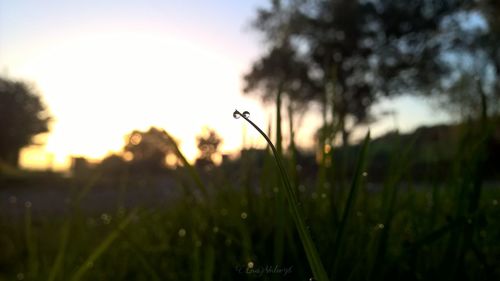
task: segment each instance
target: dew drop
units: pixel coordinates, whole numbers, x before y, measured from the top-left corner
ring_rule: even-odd
[[[240,114],[236,109],[233,114],[233,116],[235,119],[239,119],[240,118]]]
[[[112,219],[112,218],[109,214],[105,213],[103,213],[100,217],[104,224],[110,224],[110,223]]]
[[[19,280],[24,280],[24,273],[21,272],[16,275],[18,281]]]
[[[250,113],[247,111],[245,111],[242,113],[243,117],[248,118],[250,117]]]
[[[185,237],[186,233],[186,230],[184,228],[180,228],[182,229],[179,229],[178,233],[179,237]]]
[[[363,172],[362,175],[364,177],[365,177],[369,174],[367,172]]]
[[[251,260],[250,262],[248,262],[247,266],[250,270],[251,269],[254,267],[254,264]]]
[[[219,231],[219,229],[216,225],[214,228],[213,226],[213,231],[214,233],[218,233]]]
[[[27,208],[31,208],[32,207],[32,203],[30,201],[26,201],[25,203],[25,207]]]
[[[494,199],[492,202],[492,204],[496,206],[497,204],[498,206],[498,200]]]
[[[247,213],[246,212],[242,212],[241,215],[241,219],[243,219],[243,220],[247,218]]]

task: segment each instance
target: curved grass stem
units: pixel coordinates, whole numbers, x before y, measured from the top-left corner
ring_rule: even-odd
[[[301,241],[305,251],[307,259],[311,268],[314,278],[319,281],[324,281],[329,280],[320,258],[316,247],[306,226],[304,216],[301,210],[300,203],[295,191],[292,187],[289,177],[287,173],[281,156],[272,142],[266,134],[254,123],[248,118],[249,114],[243,114],[236,110],[233,114],[234,118],[239,116],[243,118],[261,134],[269,145],[273,153],[274,157],[279,169],[285,191],[285,195],[287,199],[290,211]]]

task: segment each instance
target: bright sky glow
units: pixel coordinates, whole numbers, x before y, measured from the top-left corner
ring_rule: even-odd
[[[264,109],[256,99],[241,96],[242,74],[248,70],[251,63],[261,52],[257,36],[247,28],[257,6],[262,6],[266,1],[76,1],[0,1],[0,75],[34,82],[54,118],[50,134],[40,138],[46,145],[24,149],[20,163],[25,167],[66,169],[73,154],[98,159],[119,150],[124,146],[124,135],[135,129],[146,130],[152,125],[164,128],[181,141],[181,148],[190,160],[196,157],[195,137],[205,126],[215,129],[224,139],[222,151],[234,152],[241,148],[244,125],[231,117],[235,108],[250,111],[254,121],[266,128],[271,111]],[[414,126],[426,118],[421,106],[418,114],[405,115],[407,110],[400,111],[399,120],[401,128]],[[303,145],[311,145],[310,135],[317,126],[303,126],[308,122],[314,122],[315,118],[310,116],[302,121],[302,128],[298,133],[298,141]],[[259,136],[251,130],[246,130],[247,144],[262,145]],[[392,120],[378,124],[378,131],[391,129]],[[402,100],[403,108],[418,108],[414,101],[407,106]]]

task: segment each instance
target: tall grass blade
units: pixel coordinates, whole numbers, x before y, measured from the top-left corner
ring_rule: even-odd
[[[285,239],[285,235],[286,221],[287,217],[286,214],[285,199],[282,190],[284,189],[280,187],[280,188],[276,195],[276,229],[274,233],[274,260],[275,264],[282,264],[283,259],[284,255]],[[281,113],[282,95],[281,86],[277,93],[276,106],[276,140],[275,140],[277,152],[281,155],[283,151],[282,144],[282,131],[281,120],[282,118]],[[277,184],[281,186],[283,185],[283,183],[279,176],[277,178]]]
[[[335,277],[338,266],[338,257],[340,253],[343,242],[345,229],[353,207],[359,187],[361,181],[363,170],[365,165],[370,137],[370,132],[368,131],[364,140],[360,154],[358,158],[354,176],[349,192],[347,200],[339,225],[332,254],[333,260],[332,265],[333,275]]]
[[[160,277],[160,276],[155,267],[147,258],[143,250],[141,250],[141,247],[126,235],[122,234],[123,239],[128,243],[128,245],[133,252],[139,260],[143,266],[144,270],[149,273],[151,280],[158,281],[164,280]]]
[[[262,135],[269,145],[272,151],[279,169],[282,180],[284,184],[285,193],[286,197],[292,217],[298,232],[306,254],[307,259],[311,268],[314,278],[319,281],[324,281],[328,279],[327,275],[322,263],[315,245],[306,226],[304,217],[296,193],[291,184],[281,156],[274,145],[266,134],[254,123],[245,115],[236,110],[233,116],[241,116],[248,122]]]
[[[48,280],[50,281],[54,281],[57,277],[58,276],[62,268],[65,256],[70,230],[70,222],[66,221],[62,228],[60,241],[56,258],[50,272]]]
[[[178,158],[187,169],[191,177],[195,182],[195,183],[206,199],[208,196],[207,190],[201,179],[201,178],[197,172],[194,168],[187,160],[183,153],[180,150],[176,142],[173,137],[171,137],[165,130],[164,132],[170,141],[175,153]]]
[[[76,281],[81,280],[84,274],[91,268],[93,264],[111,245],[119,236],[121,231],[123,231],[130,223],[137,212],[134,209],[118,226],[118,227],[108,234],[108,236],[95,248],[82,265],[78,268],[70,279],[72,281]]]
[[[24,216],[25,222],[25,240],[27,252],[29,275],[30,277],[34,278],[38,275],[38,271],[39,265],[37,254],[37,247],[33,233],[32,217],[31,208],[31,202],[25,202],[25,218]]]
[[[404,149],[402,154],[399,152],[392,156],[390,170],[395,172],[392,172],[384,186],[384,192],[389,192],[388,197],[382,205],[385,210],[385,215],[383,222],[384,227],[381,229],[377,248],[372,263],[370,273],[370,280],[376,280],[380,275],[383,270],[384,262],[388,246],[389,234],[392,226],[399,189],[399,185],[403,177],[408,170],[411,163],[410,158],[412,149],[416,142],[417,138],[413,138],[412,142]],[[396,151],[400,151],[400,149],[396,149]]]

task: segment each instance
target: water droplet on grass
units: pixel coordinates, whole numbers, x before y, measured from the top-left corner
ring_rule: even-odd
[[[250,262],[248,262],[247,266],[250,270],[251,269],[254,267],[254,264],[251,260]]]
[[[26,201],[25,203],[25,207],[27,208],[31,208],[32,207],[32,203],[30,201]]]
[[[239,119],[240,118],[240,114],[236,109],[233,114],[233,116],[235,119]]]
[[[243,117],[248,118],[250,117],[250,113],[247,111],[245,111],[242,113]]]
[[[105,213],[104,213],[100,216],[102,217],[100,217],[104,224],[110,224],[110,223],[112,219],[112,218],[109,214]]]
[[[369,174],[367,172],[363,172],[362,175],[364,177],[365,177]]]
[[[179,229],[178,233],[179,237],[185,237],[186,233],[186,230],[184,228],[180,228],[182,229]]]
[[[243,220],[247,218],[247,213],[246,212],[242,212],[241,215],[241,219],[243,219]]]

